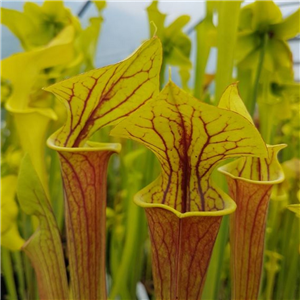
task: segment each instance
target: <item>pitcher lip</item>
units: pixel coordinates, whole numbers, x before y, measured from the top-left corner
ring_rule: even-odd
[[[221,210],[211,211],[191,211],[183,213],[182,213],[175,209],[167,205],[158,203],[148,203],[142,200],[141,198],[141,194],[139,191],[134,197],[134,203],[143,208],[161,208],[173,213],[180,219],[191,217],[220,217],[233,213],[236,209],[236,203],[227,195],[225,195],[225,196],[224,203],[225,201],[227,207]]]
[[[51,149],[61,152],[80,152],[84,151],[88,152],[103,151],[111,151],[116,153],[120,152],[122,147],[120,143],[102,143],[91,141],[86,141],[85,145],[82,147],[69,147],[57,146],[55,143],[55,139],[58,131],[54,133],[47,139],[47,146]]]

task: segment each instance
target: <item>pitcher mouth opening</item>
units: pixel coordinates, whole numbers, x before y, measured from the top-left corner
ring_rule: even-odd
[[[199,216],[200,217],[220,217],[231,214],[232,213],[236,210],[236,204],[233,199],[231,199],[228,195],[224,193],[224,199],[225,208],[220,210],[210,211],[193,211],[185,212],[183,213],[165,204],[155,203],[151,203],[147,202],[144,200],[142,195],[144,191],[144,189],[148,188],[146,187],[143,189],[134,196],[134,203],[140,207],[147,209],[148,208],[159,208],[164,209],[173,213],[180,219]]]
[[[260,181],[258,180],[254,180],[244,177],[237,176],[227,171],[226,166],[221,166],[223,167],[218,168],[218,171],[225,175],[230,177],[236,180],[238,180],[242,181],[259,185],[274,185],[283,182],[285,178],[284,174],[282,171],[276,179],[270,180],[269,181],[265,180]]]
[[[58,146],[55,144],[56,136],[58,131],[54,133],[47,139],[47,146],[51,149],[61,152],[80,152],[85,151],[89,152],[102,151],[110,151],[116,153],[120,153],[122,147],[120,143],[103,143],[91,141],[86,141],[85,145],[82,147],[68,147]]]

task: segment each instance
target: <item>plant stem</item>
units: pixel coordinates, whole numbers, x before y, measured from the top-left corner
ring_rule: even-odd
[[[254,71],[250,69],[246,69],[238,68],[238,74],[237,79],[239,83],[238,88],[239,86],[239,92],[242,99],[248,111],[250,111],[251,107],[252,99],[253,85],[254,77],[253,75]]]
[[[207,63],[209,56],[210,51],[212,44],[207,40],[209,37],[209,31],[213,27],[212,22],[212,13],[208,14],[208,11],[205,19],[199,24],[197,26],[195,30],[196,32],[196,58],[194,87],[194,96],[198,99],[202,99],[203,95],[204,85],[205,72]]]
[[[279,236],[278,235],[278,231],[280,230],[281,220],[280,204],[280,200],[271,200],[270,202],[269,209],[267,227],[271,229],[271,233],[266,241],[266,245],[267,243],[266,249],[276,252],[277,245]]]
[[[297,284],[297,276],[299,269],[299,255],[298,251],[299,243],[299,219],[293,216],[288,216],[293,218],[293,226],[291,234],[289,235],[290,239],[290,242],[287,248],[289,254],[285,256],[286,260],[288,257],[289,264],[287,270],[288,270],[284,285],[283,299],[300,299],[295,295]]]
[[[17,274],[18,282],[18,288],[19,294],[21,299],[25,299],[25,285],[24,272],[22,260],[20,251],[14,251],[16,252],[12,252],[12,256],[14,263],[15,269]]]
[[[253,116],[255,109],[255,105],[257,101],[258,92],[260,80],[264,62],[265,52],[267,47],[268,41],[269,38],[268,33],[265,33],[263,37],[262,45],[260,54],[258,64],[257,70],[254,82],[253,93],[253,98],[251,104],[250,102],[250,107],[249,111],[251,115],[252,116]]]
[[[268,300],[272,299],[273,292],[275,280],[275,277],[276,273],[274,272],[268,272],[266,291],[266,300]]]
[[[219,299],[219,294],[221,283],[221,276],[222,272],[221,272],[224,262],[224,258],[225,248],[229,240],[229,216],[224,216],[222,219],[219,231],[213,251],[207,274],[206,285],[205,283],[202,299]],[[212,175],[215,182],[217,182],[220,188],[227,193],[228,189],[225,177],[221,173],[214,171]]]
[[[27,294],[27,298],[29,299],[33,298],[34,292],[34,291],[36,284],[33,269],[30,262],[28,257],[26,256],[24,252],[21,253],[23,264],[24,262],[24,270],[26,286]],[[22,226],[20,227],[22,230],[22,235],[26,241],[29,239],[32,233],[32,226],[31,217],[27,215],[22,211],[21,212],[21,220]]]
[[[288,268],[288,264],[287,260],[290,256],[289,251],[289,246],[290,235],[293,223],[293,218],[290,218],[290,212],[286,211],[285,211],[283,215],[283,225],[281,239],[281,244],[280,244],[278,252],[284,257],[281,264],[281,268],[278,274],[278,277],[276,287],[276,296],[273,298],[279,300],[284,299],[286,298],[283,298],[284,289],[286,282],[287,276],[289,271]]]
[[[127,286],[128,272],[130,269],[132,272],[132,266],[134,258],[132,254],[136,252],[136,247],[138,243],[138,238],[139,238],[138,234],[139,226],[138,228],[139,212],[140,208],[134,205],[130,205],[127,216],[130,221],[127,225],[127,230],[128,232],[123,251],[121,263],[119,268],[117,277],[111,291],[110,298],[114,300],[120,291],[129,290],[125,287]]]
[[[136,206],[132,201],[135,192],[141,188],[141,183],[137,182],[137,186],[131,188],[128,196],[127,219],[125,244],[122,252],[122,256],[115,281],[110,294],[110,298],[115,299],[118,295],[125,299],[132,298],[136,291],[136,286],[141,268],[142,262],[142,257],[141,253],[146,237],[144,227],[146,227],[146,222],[144,212],[140,207]],[[146,185],[150,182],[153,176],[154,155],[149,151],[148,151],[144,160],[146,163],[145,169],[146,169],[144,180]],[[131,297],[124,297],[129,294]]]
[[[226,87],[230,84],[232,80],[232,76],[234,60],[234,53],[236,45],[238,26],[240,7],[242,1],[220,1],[218,12],[218,20],[219,22],[217,30],[217,48],[218,52],[216,77],[215,79],[216,83],[215,100],[218,101]],[[230,18],[227,17],[230,15]]]
[[[206,283],[204,289],[202,299],[218,299],[219,292],[221,281],[221,276],[222,272],[221,272],[224,260],[224,250],[228,241],[228,237],[229,233],[228,231],[229,223],[229,216],[224,216],[221,224],[212,255],[207,275]]]
[[[15,284],[13,270],[11,259],[10,252],[9,250],[2,247],[1,248],[1,261],[2,263],[1,270],[4,276],[5,283],[8,291],[9,300],[16,300],[18,299],[16,286]]]
[[[56,218],[57,224],[60,232],[63,232],[62,231],[64,224],[64,206],[63,195],[61,192],[63,188],[62,186],[62,182],[60,174],[61,173],[56,170],[59,170],[59,161],[57,153],[51,149],[50,152],[51,161],[49,173],[49,183],[50,195],[54,213]]]
[[[272,104],[261,103],[259,105],[260,125],[259,129],[261,134],[263,138],[267,144],[273,144],[274,134],[274,105]]]
[[[166,64],[164,59],[163,58],[160,74],[160,89],[162,89],[165,82],[165,78]]]
[[[217,5],[217,2],[211,1],[206,1],[206,16],[201,22],[196,25],[194,29],[196,33],[196,57],[195,59],[196,63],[194,73],[195,71],[194,90],[194,97],[202,100],[203,96],[204,87],[205,71],[211,48],[214,44],[214,39],[212,39],[211,34],[215,29],[213,22],[213,13]]]
[[[270,251],[269,254],[269,260],[266,264],[265,262],[265,269],[267,270],[266,281],[266,286],[265,299],[268,300],[274,299],[273,298],[273,294],[275,281],[276,275],[280,267],[280,263],[278,262],[283,258],[278,253]]]

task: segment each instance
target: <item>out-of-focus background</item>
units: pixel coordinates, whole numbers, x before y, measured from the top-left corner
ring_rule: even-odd
[[[100,67],[117,62],[125,58],[137,48],[143,40],[149,38],[149,26],[146,9],[150,5],[151,1],[111,1],[107,0],[107,5],[103,12],[104,21],[101,30],[96,59],[96,66]],[[166,23],[170,23],[181,15],[186,14],[190,16],[191,20],[185,28],[185,32],[189,33],[191,40],[195,39],[195,32],[191,29],[205,17],[205,1],[168,1],[159,1],[159,10],[167,14]],[[18,40],[5,26],[1,26],[2,34],[2,39],[1,48],[2,52],[1,59],[5,58],[14,53],[22,51]],[[95,5],[86,5],[86,1],[64,1],[65,5],[70,8],[73,14],[77,14],[81,13],[80,19],[84,27],[86,26],[90,17],[95,15]],[[300,60],[300,36],[289,41],[289,44],[293,52],[295,77],[296,82],[300,80],[300,70],[299,66]],[[300,1],[273,1],[280,7],[284,17],[288,16],[300,6]],[[24,1],[3,1],[2,7],[23,11]],[[216,52],[212,50],[207,67],[207,73],[214,73],[216,65]],[[195,60],[195,53],[192,48],[191,57],[192,64]],[[245,1],[241,4],[243,6],[254,1]],[[178,79],[175,72],[173,74],[174,80]],[[42,3],[42,1],[33,1],[31,2]],[[193,79],[193,74],[191,74],[191,83]],[[193,40],[192,45],[197,45]]]
[[[34,150],[30,155],[45,162],[45,185],[49,189],[51,202],[65,253],[68,275],[70,269],[67,237],[65,228],[63,190],[58,155],[46,147],[45,140],[65,122],[66,114],[65,108],[52,94],[45,92],[42,88],[87,70],[113,64],[125,59],[154,33],[154,27],[149,28],[149,19],[157,21],[157,35],[161,38],[164,56],[160,80],[161,88],[165,85],[168,68],[172,64],[172,80],[184,90],[211,105],[216,105],[226,87],[233,81],[239,81],[239,92],[265,142],[272,145],[285,143],[289,146],[278,155],[287,179],[275,188],[270,201],[266,229],[264,262],[260,296],[256,299],[272,299],[277,300],[300,299],[299,252],[300,183],[299,179],[300,153],[299,91],[300,71],[300,39],[299,0],[289,0],[274,1],[278,7],[270,1],[258,0],[250,6],[256,8],[249,19],[241,16],[240,12],[250,10],[239,8],[255,1],[226,1],[220,2],[199,0],[189,1],[144,1],[132,0],[106,1],[106,8],[99,0],[96,6],[94,1],[62,1],[72,11],[72,18],[61,3],[49,0],[50,12],[45,18],[39,12],[43,1],[27,1],[31,10],[23,24],[21,15],[25,1],[0,1],[0,5],[8,10],[2,10],[2,22],[8,26],[1,25],[1,147],[2,154],[1,173],[2,199],[9,199],[16,211],[7,224],[16,231],[14,236],[1,231],[1,300],[26,300],[39,299],[36,279],[28,257],[19,248],[34,232],[31,218],[17,203],[16,188],[9,181],[17,182],[21,160],[25,153]],[[112,157],[108,172],[107,201],[107,284],[110,299],[155,299],[151,258],[151,246],[144,212],[131,201],[135,194],[158,176],[160,167],[153,154],[142,145],[123,140],[121,154]],[[212,255],[202,299],[226,300],[231,298],[230,256],[229,230],[229,215],[223,219]],[[76,36],[70,45],[70,52],[55,54],[39,60],[50,64],[39,68],[34,54],[29,60],[27,54],[47,47],[58,37],[56,16],[66,29],[69,19]],[[49,110],[58,115],[58,120],[43,128],[32,121],[32,110],[38,118],[43,110],[48,117]],[[278,6],[284,18],[279,24],[279,48],[272,38],[277,33],[272,28],[273,13],[279,15]],[[90,139],[105,142],[116,142],[115,138],[109,136],[110,128],[104,128]],[[41,20],[29,34],[17,36],[33,19]],[[221,189],[228,191],[224,175],[212,174]],[[35,155],[36,139],[45,148],[41,155]],[[20,97],[12,97],[17,90],[24,97],[26,104],[20,109]],[[8,238],[18,238],[16,247],[10,240],[4,245],[5,233]],[[101,27],[94,61],[94,47],[97,41],[99,23]],[[97,26],[91,26],[90,18],[98,20]],[[73,15],[78,16],[84,30],[78,28],[78,21]],[[60,65],[50,59],[65,59]],[[189,15],[190,21],[182,28],[188,18],[182,15]],[[59,4],[65,14],[59,14]],[[159,21],[164,18],[162,14],[166,15],[165,23]],[[31,128],[40,128],[38,134]],[[236,11],[232,13],[232,7],[237,6]],[[293,14],[287,23],[285,18]],[[291,71],[293,61],[294,76]]]

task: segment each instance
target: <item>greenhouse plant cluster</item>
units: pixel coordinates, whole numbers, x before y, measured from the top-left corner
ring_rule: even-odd
[[[161,7],[162,1],[147,1],[144,13],[149,32],[136,50],[122,60],[96,68],[95,60],[106,20],[105,13],[112,1],[80,1],[81,9],[76,15],[70,8],[70,2],[46,0],[42,2],[24,2],[21,11],[9,7],[8,3],[1,6],[1,23],[18,41],[22,49],[1,60],[1,299],[12,300],[123,300],[229,300],[300,300],[300,119],[299,70],[290,43],[299,41],[300,25],[299,2],[289,14],[283,14],[280,3],[269,1],[202,1],[204,10],[196,23],[190,26],[191,16],[183,14],[171,20]],[[81,23],[86,10],[92,13],[86,26]],[[212,60],[215,66],[213,72],[209,67]]]

